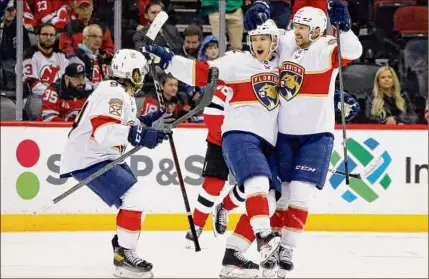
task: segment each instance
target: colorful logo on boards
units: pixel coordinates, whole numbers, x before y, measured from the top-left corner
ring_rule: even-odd
[[[16,189],[18,196],[24,200],[29,200],[34,199],[37,195],[39,191],[40,187],[40,182],[38,177],[33,172],[27,171],[23,171],[18,177],[16,183]],[[16,150],[16,157],[19,164],[24,168],[28,169],[34,167],[38,162],[40,158],[40,151],[39,147],[35,141],[27,139],[20,142]]]
[[[345,177],[340,175],[335,174],[330,177],[329,181],[333,189],[343,191],[341,197],[346,201],[350,203],[353,202],[359,198],[363,199],[370,203],[378,199],[381,193],[380,190],[387,190],[391,183],[391,179],[387,172],[387,170],[392,160],[388,152],[386,151],[380,151],[381,148],[378,142],[373,138],[366,139],[362,144],[351,138],[349,138],[347,142],[349,169],[352,173],[355,169],[360,170],[371,170],[367,173],[364,173],[362,179],[350,179],[350,185],[345,185]],[[334,151],[331,158],[331,165],[338,170],[344,171],[344,161],[339,152]],[[382,154],[380,155],[373,155],[375,154]],[[373,168],[370,166],[377,166]],[[348,188],[344,190],[345,187],[349,187]]]

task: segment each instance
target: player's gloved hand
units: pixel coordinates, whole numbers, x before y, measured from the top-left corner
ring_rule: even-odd
[[[148,53],[154,61],[156,63],[164,70],[167,68],[172,59],[174,55],[174,53],[172,52],[167,48],[162,47],[158,45],[149,45],[142,47],[141,50],[140,50],[146,57]]]
[[[333,0],[328,3],[328,13],[332,27],[336,27],[338,23],[341,31],[349,31],[351,27],[351,19],[346,4],[343,3],[338,0]]]
[[[255,1],[247,11],[244,18],[244,26],[246,30],[247,31],[256,29],[257,25],[261,25],[262,24],[271,17],[271,15],[270,6],[264,1]]]
[[[166,113],[166,109],[161,109],[147,114],[145,115],[141,115],[139,118],[139,119],[142,123],[148,127],[152,127],[152,124],[159,119]]]
[[[134,146],[143,146],[151,149],[155,148],[158,144],[162,143],[163,140],[168,138],[166,131],[155,130],[155,129],[138,125],[135,125],[130,127],[128,138],[128,141]]]
[[[360,106],[356,99],[355,99],[350,95],[344,92],[344,106],[345,110],[344,114],[346,122],[347,121],[351,121],[360,111]],[[336,90],[334,96],[334,106],[336,111],[341,111],[340,92],[339,90]]]

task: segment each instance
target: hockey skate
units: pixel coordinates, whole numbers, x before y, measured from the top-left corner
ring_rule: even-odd
[[[224,208],[223,203],[219,203],[215,208],[212,214],[213,227],[213,231],[216,238],[219,235],[223,235],[225,232],[227,228],[228,218],[228,211]]]
[[[277,274],[278,279],[279,278],[286,278],[288,273],[293,270],[294,266],[292,262],[293,250],[294,249],[284,246],[280,246],[279,251],[279,266]]]
[[[189,229],[187,232],[185,237],[186,241],[185,248],[187,249],[191,249],[195,248],[195,247],[191,230]],[[203,228],[199,227],[200,226],[195,225],[195,229],[197,237],[198,238],[199,238],[202,232]]]
[[[278,269],[279,257],[279,251],[273,253],[263,265],[260,266],[263,268],[262,274],[262,277],[266,278],[270,278],[275,277]]]
[[[219,276],[223,278],[254,278],[258,277],[259,269],[259,265],[249,260],[244,256],[242,252],[233,249],[227,248],[222,262],[222,269]]]
[[[277,232],[270,232],[270,233],[263,235],[261,233],[257,233],[256,236],[257,245],[257,249],[261,256],[261,266],[265,266],[268,260],[274,253],[278,253],[278,249],[280,244],[281,239],[281,235]]]
[[[134,250],[124,248],[120,246],[119,247],[118,238],[116,234],[112,240],[112,244],[114,252],[114,259],[113,263],[115,267],[115,270],[113,274],[115,277],[126,278],[151,278],[155,275],[151,272],[153,265],[147,261],[143,260],[137,256]]]

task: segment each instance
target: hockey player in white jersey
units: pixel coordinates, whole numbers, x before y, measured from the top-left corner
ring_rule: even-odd
[[[279,176],[282,181],[282,197],[277,203],[276,215],[282,224],[282,241],[279,251],[278,258],[273,257],[268,261],[279,262],[279,268],[277,276],[282,278],[286,276],[287,272],[293,269],[292,257],[298,239],[306,224],[310,199],[315,195],[316,189],[323,189],[328,170],[334,139],[335,109],[338,108],[339,98],[335,98],[335,82],[338,72],[338,47],[336,38],[332,36],[323,36],[327,26],[327,19],[325,14],[322,10],[311,7],[302,7],[293,17],[293,30],[287,31],[281,38],[279,47],[280,61],[280,84],[281,105],[278,119],[279,127],[279,136],[276,148]],[[346,65],[362,55],[362,45],[350,29],[351,21],[346,5],[339,1],[335,0],[328,3],[328,12],[330,20],[333,26],[339,24],[341,44],[342,66]],[[248,11],[245,17],[245,24],[247,28],[254,28],[254,25],[261,24],[261,19],[270,17],[270,10],[266,1],[257,1]],[[350,120],[359,111],[357,103],[352,97],[345,95],[346,114],[346,120]]]
[[[203,86],[207,83],[207,77],[210,67],[215,65],[219,70],[219,79],[221,83],[232,88],[225,101],[225,116],[222,128],[222,148],[226,163],[236,179],[238,184],[243,184],[246,198],[245,204],[248,218],[245,220],[250,224],[257,242],[257,248],[261,255],[261,263],[264,264],[268,257],[277,251],[280,239],[278,234],[271,231],[269,216],[275,210],[275,191],[270,191],[270,187],[276,188],[276,180],[273,176],[271,167],[268,160],[276,143],[278,131],[277,126],[277,120],[279,100],[277,91],[278,85],[278,57],[275,52],[278,42],[279,32],[273,21],[269,21],[248,33],[252,52],[229,52],[223,57],[210,62],[199,62],[172,54],[169,50],[158,46],[147,46],[142,50],[150,53],[160,58],[160,66],[177,78],[190,85]],[[237,239],[231,242],[228,241],[222,268],[221,276],[235,276],[234,272],[241,272],[244,277],[257,274],[258,266],[246,259],[240,249],[243,240]],[[253,274],[245,274],[246,270]]]
[[[151,124],[162,116],[163,111],[158,111],[136,119],[136,103],[133,95],[143,86],[144,75],[148,73],[148,65],[144,56],[139,51],[123,49],[117,51],[112,61],[113,79],[100,82],[98,87],[89,97],[73,125],[61,160],[60,172],[62,177],[73,177],[80,182],[120,156],[124,151],[128,143],[134,146],[142,146],[153,149],[166,138],[166,133],[150,128]],[[138,257],[135,252],[140,233],[143,208],[142,200],[142,187],[147,186],[143,183],[138,183],[128,164],[124,163],[115,166],[88,184],[89,188],[96,194],[109,206],[116,206],[119,210],[116,220],[117,226],[117,232],[112,241],[114,256],[115,276],[129,278],[152,278],[152,264]]]

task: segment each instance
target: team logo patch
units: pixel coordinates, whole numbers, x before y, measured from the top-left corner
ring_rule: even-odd
[[[113,98],[109,100],[109,113],[113,115],[121,117],[122,113],[122,110],[123,102],[121,99]]]
[[[291,62],[285,62],[281,65],[280,74],[280,95],[287,101],[289,101],[297,95],[303,83],[305,70],[302,66]]]
[[[266,109],[270,111],[274,109],[279,105],[278,84],[278,76],[274,74],[268,73],[264,73],[262,74],[258,74],[251,77],[251,84],[255,95],[259,101]]]

